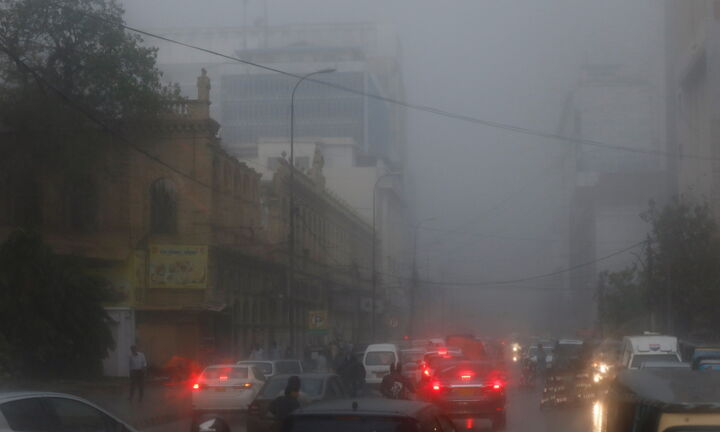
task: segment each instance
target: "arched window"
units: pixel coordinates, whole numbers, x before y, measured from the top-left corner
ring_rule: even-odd
[[[98,195],[95,182],[89,177],[84,176],[76,178],[67,181],[65,186],[64,203],[64,211],[66,226],[71,230],[79,232],[88,232],[97,229],[98,205]]]
[[[158,234],[171,234],[177,232],[177,197],[175,185],[171,180],[162,178],[157,180],[152,184],[150,192],[151,202],[151,232]]]

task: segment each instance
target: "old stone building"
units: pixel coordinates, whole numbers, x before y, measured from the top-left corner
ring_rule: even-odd
[[[322,154],[316,151],[311,168],[304,172],[296,171],[294,182],[296,215],[295,220],[294,325],[296,329],[296,341],[300,346],[321,344],[330,340],[353,342],[368,340],[370,327],[370,311],[362,306],[362,298],[369,298],[371,278],[371,226],[348,205],[326,189],[323,173]],[[274,244],[287,244],[289,224],[289,166],[287,160],[278,161],[278,166],[271,180],[264,185],[264,204],[269,241]],[[289,247],[273,249],[271,255],[273,260],[287,262]],[[323,316],[327,324],[321,328],[313,328],[309,323],[313,316]],[[283,323],[288,323],[288,312],[285,308],[281,319]],[[289,335],[285,334],[283,339],[288,341]]]

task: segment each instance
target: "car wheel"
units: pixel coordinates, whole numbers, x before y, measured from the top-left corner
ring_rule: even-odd
[[[502,414],[496,415],[492,420],[492,430],[497,431],[505,429],[506,425],[506,414],[504,413]]]

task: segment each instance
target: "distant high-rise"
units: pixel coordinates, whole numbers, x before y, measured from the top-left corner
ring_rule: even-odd
[[[366,23],[347,24],[312,24],[263,27],[204,29],[183,28],[157,31],[162,35],[240,58],[247,61],[299,75],[330,67],[336,69],[335,73],[316,77],[316,79],[361,92],[397,99],[404,98],[398,43],[382,26]],[[296,78],[221,57],[207,54],[161,41],[159,45],[158,63],[167,80],[179,84],[183,94],[190,96],[194,90],[196,70],[205,66],[214,85],[210,99],[218,102],[212,109],[212,115],[221,121],[223,142],[230,152],[241,158],[256,157],[258,141],[268,138],[285,138],[289,136],[289,99]],[[296,93],[296,138],[351,138],[356,145],[357,162],[362,165],[373,164],[375,159],[382,159],[389,165],[402,166],[404,162],[405,142],[405,116],[401,108],[376,99],[311,82],[304,82]]]

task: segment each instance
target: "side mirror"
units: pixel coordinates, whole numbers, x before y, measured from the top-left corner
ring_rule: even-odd
[[[230,428],[225,421],[219,418],[213,418],[205,420],[198,425],[198,432],[231,432]]]

